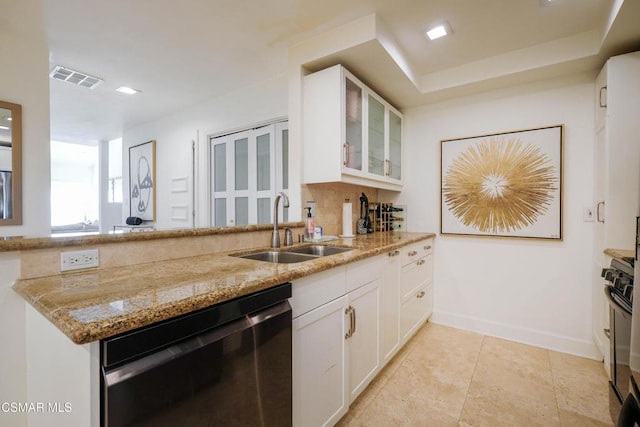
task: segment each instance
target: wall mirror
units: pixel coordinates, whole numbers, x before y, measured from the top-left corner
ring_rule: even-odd
[[[22,225],[22,122],[21,105],[7,102],[0,100],[0,225]]]

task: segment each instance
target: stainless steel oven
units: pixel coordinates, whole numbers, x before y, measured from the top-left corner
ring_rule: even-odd
[[[602,276],[607,280],[604,291],[609,303],[609,329],[608,333],[610,345],[610,412],[613,421],[617,421],[622,404],[629,394],[631,385],[631,371],[630,367],[631,353],[631,338],[633,303],[633,286],[634,266],[633,258],[614,258],[611,263],[611,267],[603,270]]]
[[[121,426],[290,426],[292,422],[292,354],[291,309],[287,300],[291,295],[291,284],[285,284],[270,289],[105,340],[101,342],[102,375],[101,424],[108,427]]]

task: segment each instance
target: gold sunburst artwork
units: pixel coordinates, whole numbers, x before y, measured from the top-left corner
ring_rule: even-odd
[[[455,140],[443,141],[442,199],[443,215],[448,220],[441,224],[441,231],[446,234],[446,225],[450,225],[454,234],[475,234],[497,236],[560,238],[561,231],[559,193],[561,181],[561,145],[553,142],[561,140],[562,127],[553,127]],[[445,153],[445,142],[457,141],[461,143],[449,153]],[[549,129],[554,132],[539,134],[535,132]],[[558,131],[560,136],[559,140],[554,139]]]

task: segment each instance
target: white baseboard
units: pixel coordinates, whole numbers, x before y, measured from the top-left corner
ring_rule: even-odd
[[[591,340],[583,340],[555,334],[549,332],[524,328],[516,326],[448,312],[434,311],[430,319],[431,323],[454,327],[460,329],[530,345],[587,358],[602,361],[602,356],[596,344]]]
[[[610,345],[609,340],[605,337],[603,333],[598,333],[599,331],[594,330],[593,333],[593,339],[596,346],[601,356],[610,351],[609,346]]]

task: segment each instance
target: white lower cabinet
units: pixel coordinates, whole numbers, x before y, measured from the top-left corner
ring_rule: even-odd
[[[345,336],[347,344],[349,383],[349,403],[353,402],[377,374],[380,366],[379,341],[380,301],[380,279],[373,282],[354,291],[349,294],[349,305],[347,312],[349,328]]]
[[[291,303],[293,311],[293,426],[333,426],[346,413],[350,405],[430,314],[432,309],[431,260],[431,239],[420,244],[419,257],[399,250],[308,276],[293,282]],[[403,266],[405,255],[409,261]]]
[[[406,343],[432,313],[433,309],[433,292],[432,279],[433,271],[432,238],[425,241],[406,246],[401,251],[402,263],[400,281],[400,297],[401,301],[400,316],[400,332],[402,344]]]
[[[428,285],[424,284],[412,292],[402,304],[402,311],[400,328],[403,343],[407,341],[419,328],[432,312],[432,305],[433,301],[432,292],[432,285]]]
[[[347,323],[345,319],[345,312],[348,306],[348,296],[343,296],[294,319],[293,324],[293,426],[322,426],[335,424],[347,411],[349,402],[347,397],[346,344]]]
[[[389,361],[390,361],[400,348],[400,330],[399,326],[400,306],[400,250],[395,250],[379,257],[382,268],[382,282],[380,288],[381,301],[380,306],[380,355],[383,367]]]

